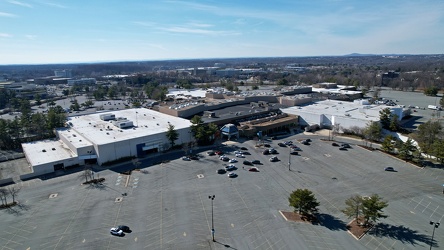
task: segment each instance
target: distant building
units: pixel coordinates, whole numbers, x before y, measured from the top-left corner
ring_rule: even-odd
[[[62,69],[64,70],[54,70],[54,76],[59,77],[66,78],[70,78],[72,77],[72,73],[71,70],[67,69]]]
[[[231,77],[237,74],[241,73],[241,70],[232,68],[226,68],[228,69],[224,69],[216,70],[216,76],[223,77]]]
[[[75,85],[95,85],[96,83],[96,79],[94,78],[83,78],[79,79],[71,79],[67,81],[67,84],[72,86]]]
[[[215,62],[214,67],[221,68],[225,68],[226,66],[226,64],[224,63],[216,63]]]
[[[3,82],[1,83],[0,84],[0,88],[8,89],[15,92],[17,97],[21,98],[32,99],[38,94],[41,98],[46,98],[47,95],[46,90],[43,86],[38,86],[32,83],[22,82]]]

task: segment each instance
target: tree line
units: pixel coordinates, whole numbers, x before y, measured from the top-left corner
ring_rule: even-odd
[[[21,100],[20,115],[16,115],[13,120],[4,119],[0,119],[0,149],[17,149],[21,147],[21,143],[51,138],[55,138],[55,128],[63,127],[65,125],[66,117],[65,112],[61,106],[50,106],[47,113],[32,113],[31,106],[29,100]]]

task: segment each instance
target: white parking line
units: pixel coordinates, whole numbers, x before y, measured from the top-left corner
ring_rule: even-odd
[[[426,206],[425,207],[422,212],[423,214],[424,212],[428,207],[431,203],[430,201],[429,204]]]
[[[419,204],[420,206],[420,204],[423,200],[425,198],[422,198],[420,202],[419,201],[415,207],[414,206],[414,211]]]
[[[433,215],[439,207],[439,205],[438,205],[430,216],[431,218]]]

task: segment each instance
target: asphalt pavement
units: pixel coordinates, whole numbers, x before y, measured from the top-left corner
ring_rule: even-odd
[[[22,188],[17,198],[21,206],[0,211],[0,219],[4,225],[0,233],[0,249],[243,249],[428,249],[430,243],[437,249],[441,247],[444,237],[437,227],[432,243],[431,238],[432,228],[428,221],[441,221],[444,214],[444,206],[442,181],[444,176],[442,169],[418,168],[380,152],[366,150],[358,146],[358,141],[350,141],[352,148],[342,152],[317,135],[299,134],[269,143],[278,150],[278,162],[270,162],[269,157],[262,154],[263,148],[255,148],[256,141],[244,141],[218,146],[231,158],[235,157],[233,152],[242,146],[248,148],[247,160],[259,159],[262,164],[256,165],[260,172],[250,172],[240,163],[236,163],[238,177],[230,178],[225,174],[216,174],[217,170],[226,164],[214,156],[207,155],[208,148],[197,152],[202,157],[194,161],[184,161],[180,158],[185,152],[165,153],[162,159],[150,158],[142,160],[138,168],[129,174],[122,173],[136,167],[129,163],[110,168],[94,168],[96,177],[105,177],[103,185],[81,185],[85,178],[78,172],[46,179],[35,179],[16,184]],[[384,211],[388,216],[359,241],[346,232],[346,224],[351,220],[345,217],[341,211],[345,205],[345,200],[354,194],[365,196],[377,193],[390,203]],[[288,204],[288,195],[297,188],[306,188],[313,191],[320,204],[318,224],[287,222],[278,211],[292,211]],[[302,149],[299,156],[288,155],[288,147],[278,147],[277,142],[290,139]],[[109,228],[121,224],[127,225],[133,230],[122,237],[111,236]],[[312,145],[302,145],[299,141],[306,138],[312,138]],[[384,172],[386,166],[393,166],[397,172]],[[214,243],[211,232],[214,227]],[[208,198],[214,194],[214,201]]]

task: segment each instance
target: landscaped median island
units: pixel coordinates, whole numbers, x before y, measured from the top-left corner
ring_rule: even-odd
[[[309,214],[309,215],[300,214],[296,212],[279,211],[284,218],[285,220],[295,222],[302,222],[306,223],[317,224],[318,222],[318,220],[316,216],[314,215]]]
[[[359,222],[364,219],[362,218],[358,219],[354,219],[348,224],[347,225],[347,231],[351,234],[357,239],[361,239],[374,225],[372,223],[368,223],[364,224]]]
[[[345,209],[341,210],[348,218],[353,218],[353,220],[346,225],[346,230],[358,240],[362,238],[375,224],[380,218],[384,218],[388,217],[381,211],[388,206],[388,203],[376,194],[369,196],[365,196],[355,195],[349,198],[345,202],[346,206]],[[314,196],[313,192],[307,189],[297,189],[291,193],[288,199],[289,201],[289,205],[294,208],[294,212],[279,211],[286,221],[301,222],[314,224],[318,224],[319,220],[317,216],[319,203]]]

